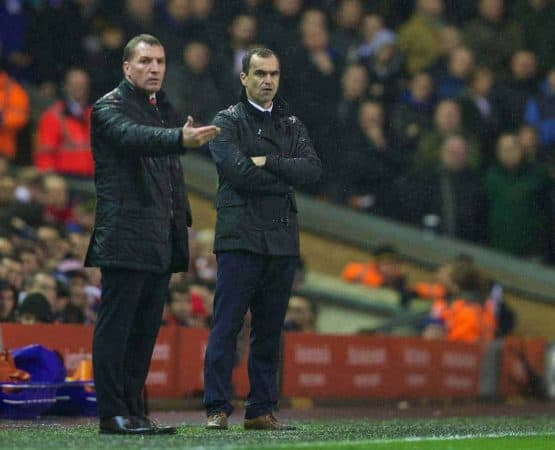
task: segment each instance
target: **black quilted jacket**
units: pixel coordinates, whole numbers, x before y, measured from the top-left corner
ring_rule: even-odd
[[[213,123],[221,128],[221,132],[210,144],[211,153],[219,174],[219,184],[216,202],[217,219],[214,251],[242,250],[264,255],[296,256],[299,252],[299,243],[296,202],[293,187],[317,181],[321,173],[321,163],[313,147],[306,129],[297,117],[289,115],[285,102],[275,98],[271,119],[267,117],[249,103],[243,93],[241,102],[218,113]],[[267,156],[266,167],[256,167],[251,160],[252,156]]]
[[[157,272],[176,271],[186,271],[188,264],[188,247],[187,226],[191,226],[191,215],[179,157],[185,150],[181,145],[181,127],[177,122],[173,111],[162,92],[157,93],[158,106],[149,105],[147,96],[124,79],[118,87],[97,101],[93,106],[91,140],[95,164],[96,210],[94,230],[85,262],[86,266],[114,267]]]

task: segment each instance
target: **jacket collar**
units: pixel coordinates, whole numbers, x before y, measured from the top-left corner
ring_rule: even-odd
[[[124,97],[129,98],[133,98],[144,103],[148,103],[149,95],[144,91],[135,87],[134,85],[124,78],[119,85],[119,89]],[[166,97],[165,92],[161,90],[156,93],[157,102],[161,103],[166,101]]]
[[[289,108],[287,102],[281,97],[278,95],[273,99],[272,118],[285,116],[289,114]],[[265,119],[264,118],[264,113],[256,108],[250,104],[246,95],[245,89],[243,88],[240,95],[240,102],[244,104],[248,113],[256,117],[261,120]]]

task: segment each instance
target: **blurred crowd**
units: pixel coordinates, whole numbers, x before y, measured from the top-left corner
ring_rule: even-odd
[[[308,128],[325,168],[325,177],[306,191],[320,200],[343,204],[360,212],[377,214],[428,229],[432,232],[485,245],[538,262],[555,262],[554,191],[555,143],[555,2],[549,0],[124,0],[5,0],[0,5],[0,320],[14,319],[14,307],[26,292],[36,292],[30,309],[43,311],[51,320],[65,322],[92,322],[99,291],[99,272],[81,268],[92,223],[93,199],[68,194],[67,179],[89,179],[94,175],[89,140],[91,103],[120,83],[122,48],[130,37],[144,32],[156,35],[164,43],[168,62],[164,87],[182,119],[191,113],[199,123],[209,123],[217,111],[237,101],[242,57],[251,47],[263,45],[275,49],[282,61],[281,93]],[[165,321],[205,325],[209,323],[211,295],[206,280],[216,277],[209,232],[191,231],[194,256],[191,274],[172,280],[172,298]],[[300,300],[290,315],[309,322],[314,308]],[[17,319],[25,320],[24,307]]]

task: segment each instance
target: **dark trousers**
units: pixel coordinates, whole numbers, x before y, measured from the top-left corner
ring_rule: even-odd
[[[102,297],[94,332],[93,345],[93,364],[95,385],[99,415],[102,418],[117,416],[144,416],[142,393],[149,368],[155,342],[161,323],[163,308],[168,296],[169,273],[162,274],[124,269],[102,269]]]
[[[204,378],[205,382],[205,393],[204,402],[208,415],[218,412],[225,412],[229,415],[233,411],[231,378],[234,365],[237,340],[246,313],[249,308],[252,316],[252,322],[248,368],[250,387],[246,405],[246,418],[252,418],[272,412],[277,403],[278,397],[277,375],[279,366],[281,333],[295,272],[297,257],[264,256],[245,252],[222,252],[217,255],[218,273],[214,304],[214,315],[213,324],[205,356]]]

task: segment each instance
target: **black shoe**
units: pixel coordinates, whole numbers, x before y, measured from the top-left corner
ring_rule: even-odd
[[[145,417],[134,417],[140,425],[151,430],[153,434],[176,434],[177,430],[176,427],[170,426],[162,425],[158,423],[154,420],[148,417],[144,416]]]
[[[115,417],[104,418],[100,419],[99,428],[100,433],[105,434],[135,434],[139,435],[150,434],[155,434],[151,427],[146,427],[134,417],[130,416],[113,416]]]

